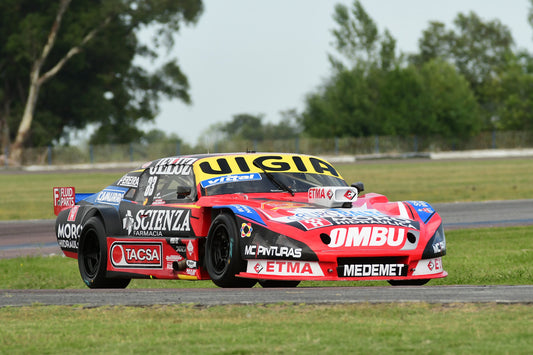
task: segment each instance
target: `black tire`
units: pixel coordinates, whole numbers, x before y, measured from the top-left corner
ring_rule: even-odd
[[[296,287],[299,285],[300,281],[290,280],[258,280],[259,284],[264,288],[291,288]]]
[[[130,279],[106,278],[107,258],[107,247],[105,233],[105,229],[100,219],[96,217],[92,217],[86,223],[83,228],[79,243],[78,254],[78,265],[81,277],[85,284],[90,288],[124,288],[128,286]]]
[[[241,257],[239,243],[239,237],[234,218],[227,214],[221,214],[213,220],[210,228],[206,243],[205,254],[205,266],[212,280],[217,286],[226,288],[247,287],[253,287],[257,281],[253,279],[241,278],[234,276],[245,269],[245,264]]]
[[[388,280],[389,284],[393,286],[420,286],[424,285],[430,281],[430,279],[415,279],[411,280]]]

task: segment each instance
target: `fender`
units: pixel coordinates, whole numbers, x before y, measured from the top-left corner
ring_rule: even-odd
[[[115,235],[120,234],[121,228],[120,220],[118,210],[112,206],[99,205],[89,207],[85,212],[82,219],[82,224],[85,225],[86,221],[90,218],[94,216],[99,217],[102,221],[106,232],[106,236]]]

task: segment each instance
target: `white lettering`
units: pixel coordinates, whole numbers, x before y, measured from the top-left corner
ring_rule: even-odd
[[[161,235],[161,232],[185,232],[190,231],[190,211],[178,210],[146,210],[142,209],[137,212],[133,226],[133,235],[139,235],[150,236],[145,233],[152,233],[151,235]],[[129,229],[128,233],[132,233]]]
[[[378,247],[386,245],[393,247],[399,247],[405,242],[406,230],[402,228],[386,227],[350,227],[348,228],[333,228],[330,233],[331,242],[327,245],[332,248],[344,247],[362,247],[367,246],[374,247]]]
[[[343,265],[342,272],[342,277],[370,277],[393,276],[407,276],[405,271],[406,265],[404,264],[347,264]]]

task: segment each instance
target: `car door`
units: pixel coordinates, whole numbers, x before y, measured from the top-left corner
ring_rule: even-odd
[[[193,235],[191,227],[191,208],[186,206],[195,200],[196,194],[194,187],[194,178],[192,174],[184,175],[176,173],[160,173],[170,171],[177,171],[172,169],[146,169],[140,177],[137,190],[133,193],[126,196],[119,209],[122,222],[122,234],[135,237],[184,237]]]

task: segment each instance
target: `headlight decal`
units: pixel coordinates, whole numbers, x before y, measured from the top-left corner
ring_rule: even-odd
[[[422,259],[427,259],[446,255],[446,243],[445,236],[442,223],[437,229],[435,233],[429,241],[424,250],[422,257]]]

